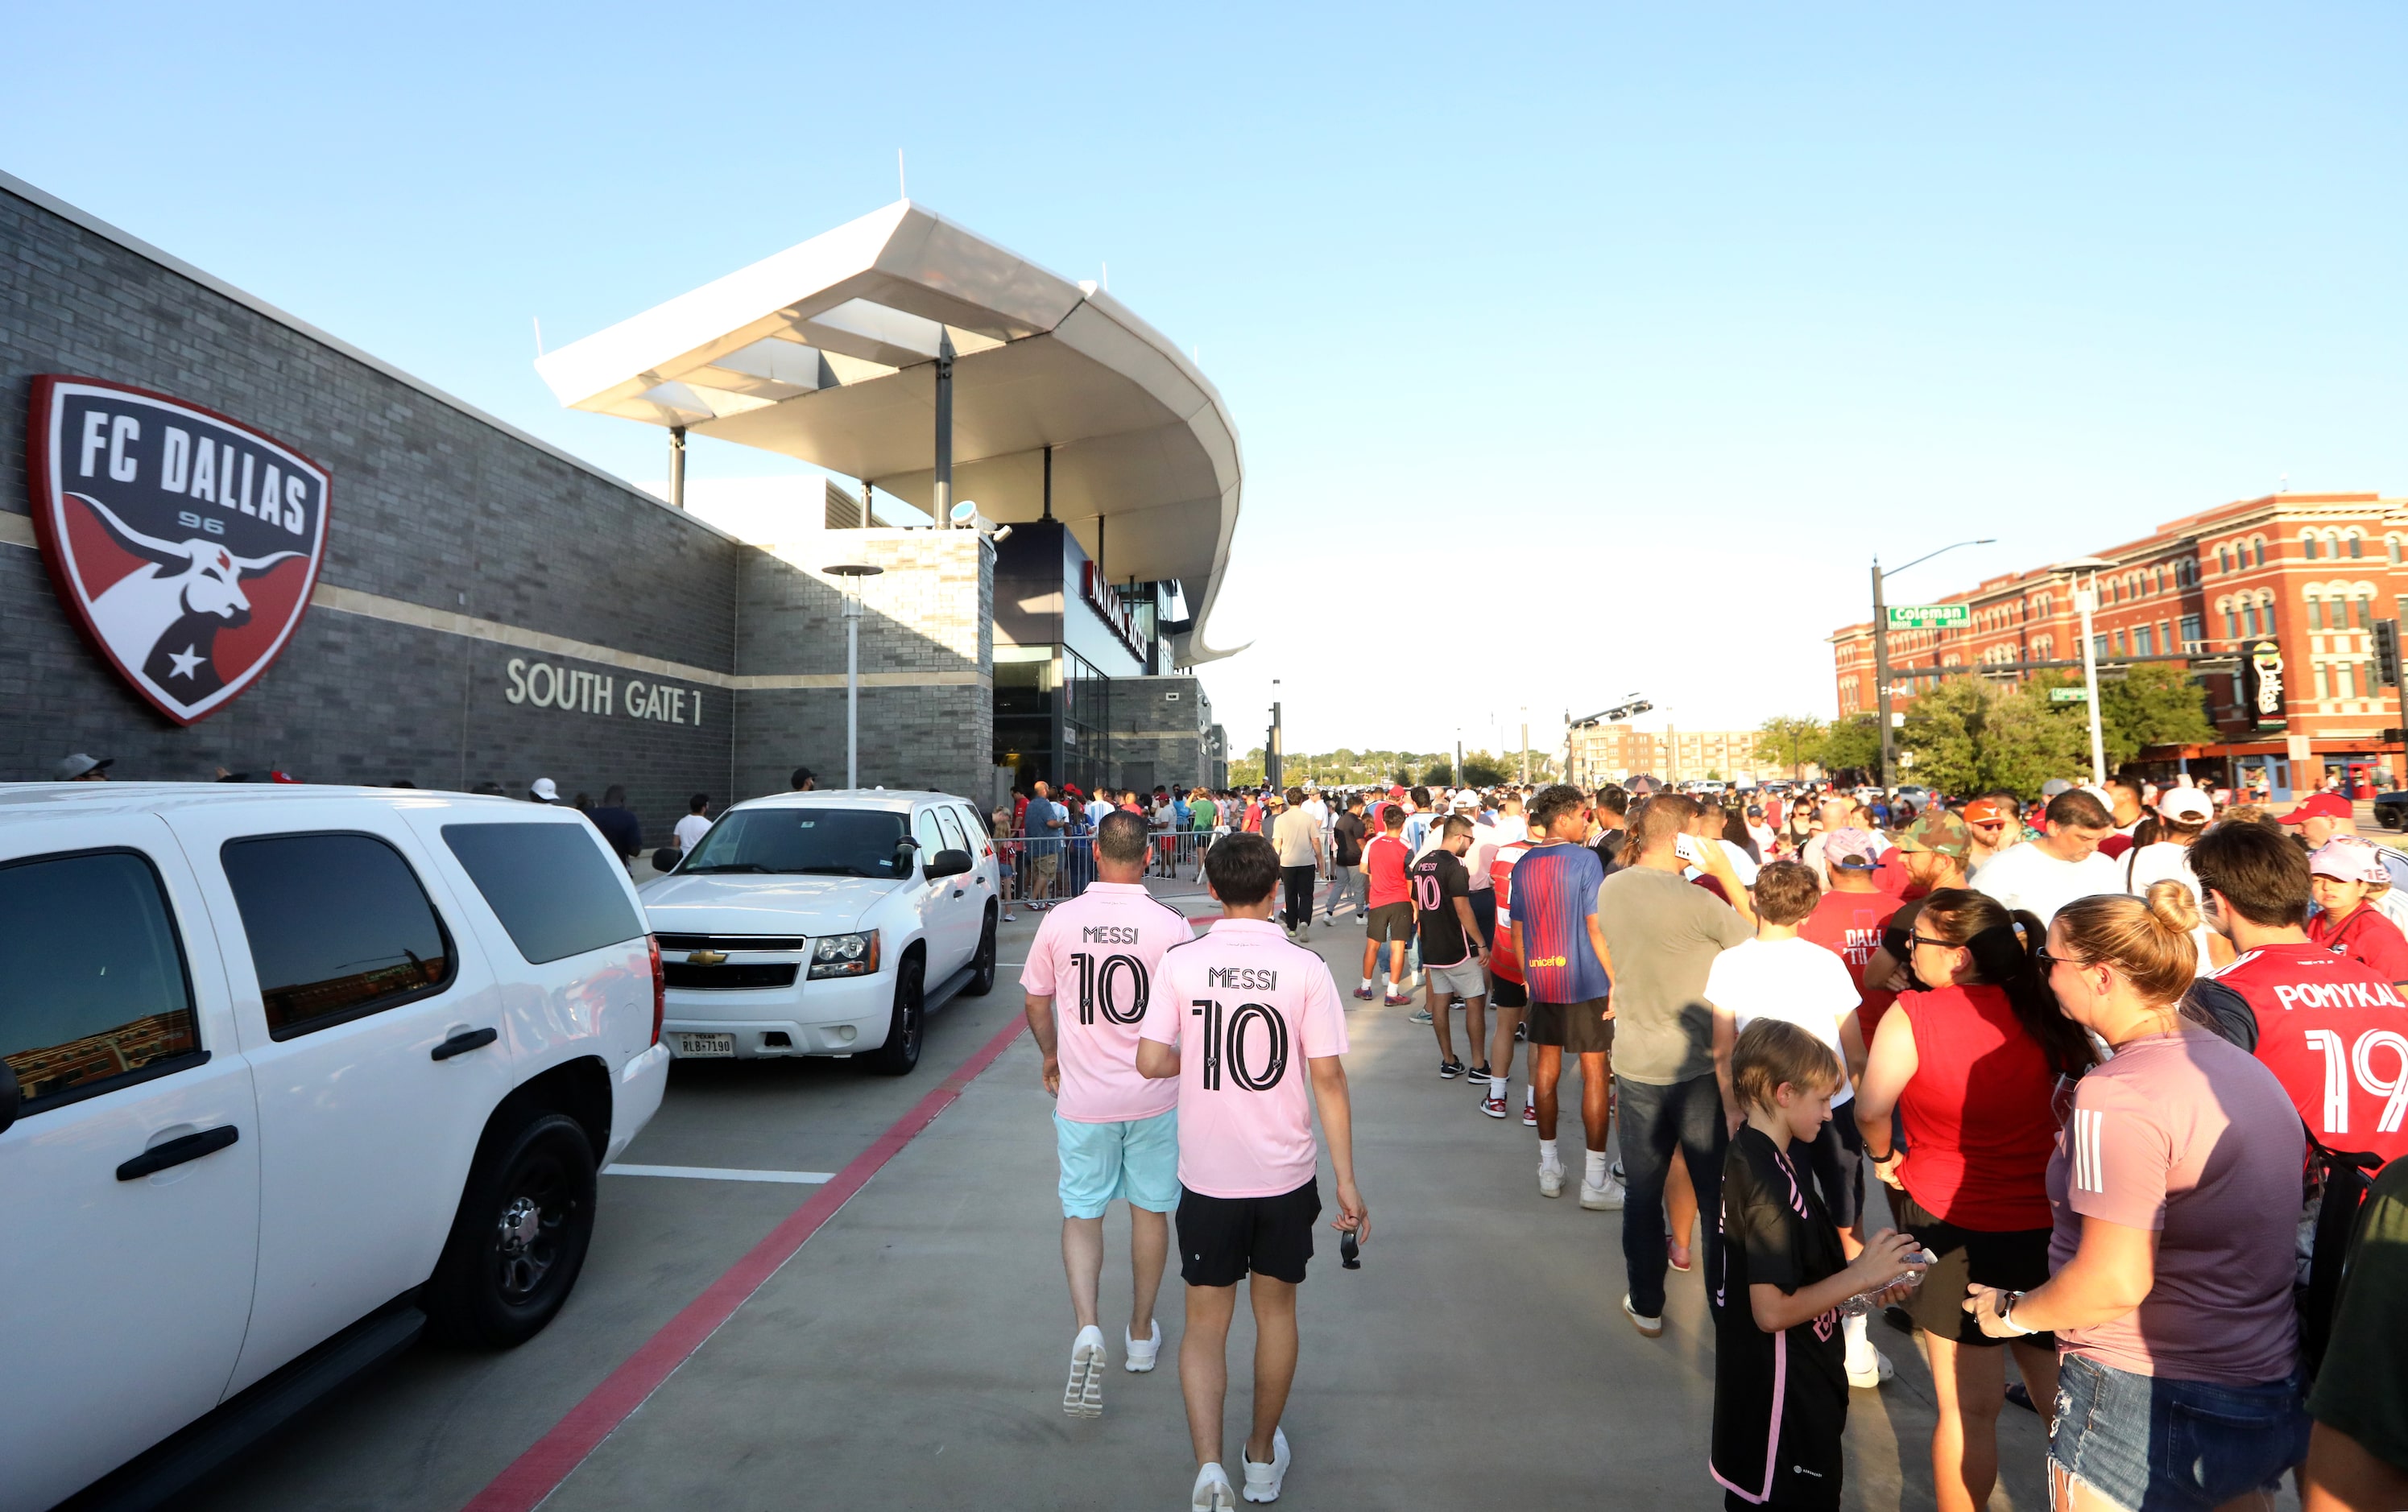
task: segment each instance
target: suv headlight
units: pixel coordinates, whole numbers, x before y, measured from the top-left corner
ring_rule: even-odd
[[[872,931],[819,937],[811,942],[810,962],[808,979],[873,976],[879,967],[878,932]]]

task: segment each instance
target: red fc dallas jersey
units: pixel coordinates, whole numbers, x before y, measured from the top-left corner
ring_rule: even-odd
[[[2387,1162],[2408,1153],[2408,1131],[2403,1131],[2403,1115],[2408,1115],[2408,1007],[2392,984],[2356,962],[2311,943],[2261,946],[2209,975],[2247,1000],[2260,1026],[2257,1054],[2276,1075],[2315,1138],[2331,1149],[2373,1153]]]
[[[1511,875],[1515,862],[1531,848],[1526,840],[1514,842],[1497,849],[1490,870],[1496,903],[1496,923],[1492,932],[1489,964],[1495,977],[1521,985],[1525,978],[1513,936],[1511,900]]]

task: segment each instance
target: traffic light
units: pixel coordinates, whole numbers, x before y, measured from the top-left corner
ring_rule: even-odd
[[[2399,622],[2394,620],[2376,620],[2372,626],[2379,686],[2398,687],[2401,680]]]

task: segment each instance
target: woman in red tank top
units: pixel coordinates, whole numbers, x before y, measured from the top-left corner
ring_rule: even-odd
[[[2025,1291],[2047,1281],[2051,1216],[2044,1180],[2056,1136],[2055,1096],[2059,1078],[2077,1077],[2093,1060],[2083,1031],[2061,1015],[2032,957],[2046,939],[2038,919],[1967,889],[1932,892],[1914,921],[1910,963],[1926,991],[1901,992],[1876,1032],[1854,1107],[1876,1175],[1900,1193],[1893,1205],[1901,1225],[1939,1257],[1909,1306],[1926,1348],[1938,1398],[1932,1458],[1937,1505],[1944,1512],[1971,1512],[1986,1505],[1997,1476],[1996,1420],[2004,1402],[2005,1376],[2000,1350],[1962,1309],[1970,1284]],[[2013,1341],[2018,1366],[2033,1402],[2046,1418],[2055,1397],[2057,1359],[2053,1336],[2037,1334]]]

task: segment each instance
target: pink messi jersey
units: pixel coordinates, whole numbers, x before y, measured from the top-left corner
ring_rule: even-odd
[[[1155,990],[1159,963],[1166,949],[1193,938],[1192,927],[1182,915],[1152,898],[1142,885],[1093,882],[1080,895],[1045,913],[1020,977],[1025,994],[1054,998],[1061,1080],[1056,1110],[1063,1119],[1087,1124],[1148,1119],[1170,1111],[1180,1100],[1175,1082],[1144,1078],[1135,1066],[1139,1031]]]
[[[1308,1061],[1345,1053],[1348,1040],[1340,996],[1327,966],[1313,953],[1289,942],[1279,926],[1267,920],[1224,919],[1201,937],[1165,952],[1140,1034],[1179,1049],[1180,1180],[1190,1191],[1215,1197],[1265,1197],[1294,1191],[1314,1178],[1317,1155]]]

